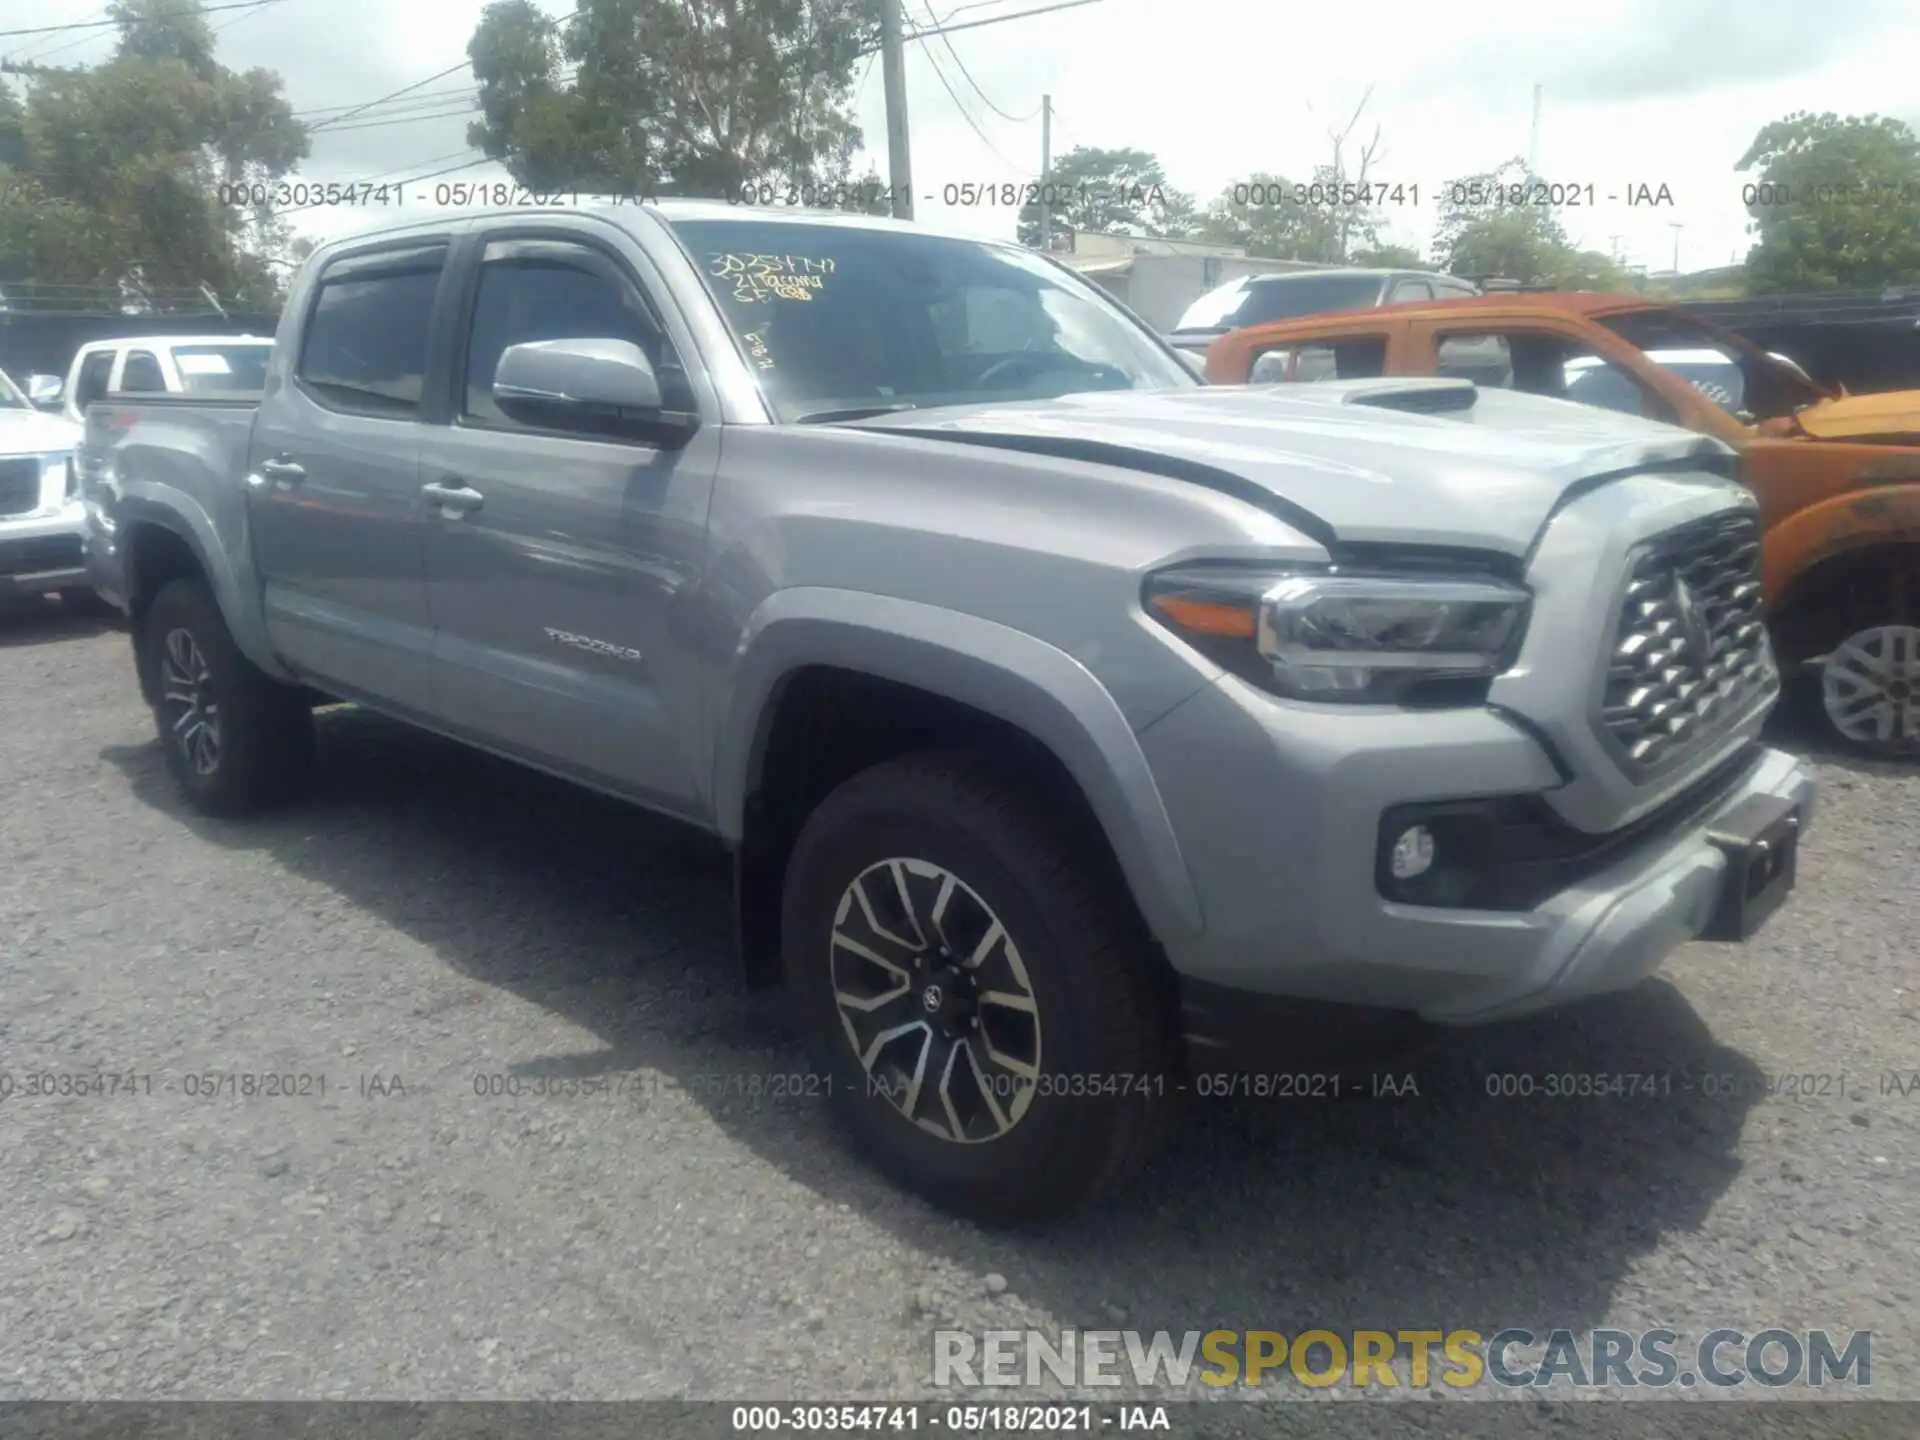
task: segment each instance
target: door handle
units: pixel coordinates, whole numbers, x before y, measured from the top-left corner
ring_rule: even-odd
[[[264,480],[272,481],[280,490],[290,489],[304,480],[306,473],[303,466],[290,460],[279,458],[264,460],[259,467],[259,473]]]
[[[454,518],[458,518],[480,507],[484,498],[481,493],[462,484],[449,484],[438,482],[432,482],[422,486],[422,494],[429,503],[439,506],[444,514]]]

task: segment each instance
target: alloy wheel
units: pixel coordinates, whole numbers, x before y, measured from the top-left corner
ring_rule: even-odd
[[[160,659],[161,714],[169,741],[177,745],[196,773],[209,776],[218,768],[221,752],[220,714],[205,656],[191,632],[177,627],[166,634]]]
[[[1822,666],[1822,697],[1827,717],[1841,735],[1859,745],[1886,748],[1920,743],[1920,626],[1892,625],[1865,629],[1850,636],[1837,647]]]
[[[843,1032],[867,1077],[870,1093],[885,1095],[904,1117],[937,1137],[956,1143],[980,1143],[1001,1138],[1028,1113],[1041,1071],[1041,1026],[1038,1006],[1023,958],[995,912],[966,883],[942,866],[912,858],[890,858],[868,867],[842,892],[831,936],[831,985]]]

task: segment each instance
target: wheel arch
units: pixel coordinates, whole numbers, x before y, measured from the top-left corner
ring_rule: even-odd
[[[716,827],[736,851],[736,915],[743,957],[750,979],[770,980],[777,952],[778,889],[788,849],[806,810],[852,770],[933,744],[959,741],[1001,747],[1009,764],[1040,783],[1063,782],[1094,825],[1150,932],[1161,940],[1199,932],[1201,909],[1166,810],[1135,734],[1114,699],[1086,668],[1064,652],[1022,632],[958,612],[856,592],[806,587],[778,592],[761,605],[746,628],[730,682],[714,711],[718,724],[713,773]],[[802,781],[798,816],[769,808],[770,776],[812,767],[823,750],[806,742],[831,717],[823,767]]]
[[[137,637],[141,615],[161,586],[171,580],[196,575],[208,584],[236,645],[245,657],[274,678],[290,678],[278,662],[267,639],[260,607],[251,601],[237,568],[207,518],[196,511],[185,511],[139,494],[122,495],[117,507],[117,549],[129,616]]]

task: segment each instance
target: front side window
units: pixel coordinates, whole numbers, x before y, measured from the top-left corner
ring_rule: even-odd
[[[1437,372],[1624,413],[1670,419],[1670,407],[1629,372],[1568,337],[1525,330],[1502,331],[1452,331],[1440,337],[1436,352]]]
[[[514,426],[493,396],[492,384],[501,356],[510,345],[561,339],[613,339],[634,343],[652,364],[660,384],[664,409],[686,411],[697,408],[684,372],[658,320],[637,287],[606,256],[588,246],[568,242],[527,240],[491,242],[484,253],[467,349],[463,414],[491,425]]]
[[[428,329],[446,252],[444,245],[415,250],[351,257],[334,263],[322,277],[307,323],[296,375],[323,400],[347,409],[379,414],[407,414],[421,404],[428,353]]]
[[[1161,342],[1091,286],[1044,258],[1012,246],[874,227],[760,220],[692,219],[673,221],[779,418],[790,422],[834,413],[1027,400],[1084,391],[1189,389],[1200,382]]]

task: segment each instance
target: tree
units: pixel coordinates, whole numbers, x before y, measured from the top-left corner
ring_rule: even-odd
[[[1054,247],[1060,246],[1062,233],[1089,232],[1179,239],[1195,227],[1193,199],[1168,184],[1160,161],[1151,153],[1136,149],[1110,149],[1080,146],[1054,161],[1044,187],[1051,204]],[[1040,206],[1036,199],[1020,208],[1016,232],[1021,243],[1038,248],[1040,241]]]
[[[262,69],[236,74],[215,60],[213,34],[196,0],[122,0],[107,10],[120,32],[115,53],[104,63],[81,70],[32,69],[24,98],[0,101],[0,283],[16,306],[55,295],[157,310],[204,307],[203,290],[231,306],[272,308],[281,296],[282,280],[271,260],[286,235],[267,206],[234,205],[222,186],[253,187],[286,175],[309,150],[305,129],[293,120],[277,75]]]
[[[1276,174],[1257,172],[1225,188],[1208,207],[1200,232],[1205,240],[1242,247],[1251,256],[1339,264],[1340,231],[1330,207],[1305,203],[1306,189]]]
[[[1870,287],[1920,278],[1920,137],[1904,122],[1872,114],[1860,117],[1797,112],[1763,127],[1735,167],[1738,172],[1759,171],[1746,190],[1750,232],[1758,238],[1747,257],[1749,287],[1755,293]]]
[[[862,136],[851,115],[855,62],[878,45],[878,0],[585,0],[570,17],[550,18],[528,0],[497,0],[486,9],[469,43],[482,117],[469,128],[469,140],[531,190],[738,198],[747,184],[828,184],[844,181]]]
[[[1614,261],[1598,252],[1573,246],[1554,207],[1531,203],[1538,181],[1528,174],[1524,161],[1515,158],[1491,170],[1459,177],[1446,183],[1438,199],[1438,220],[1432,246],[1437,263],[1452,273],[1473,276],[1493,276],[1556,288],[1605,291],[1625,288],[1626,275]]]
[[[1253,256],[1316,262],[1331,265],[1401,263],[1373,257],[1410,252],[1399,246],[1383,246],[1378,238],[1386,219],[1373,199],[1377,163],[1384,157],[1379,126],[1364,145],[1354,146],[1353,135],[1371,98],[1371,85],[1343,126],[1326,131],[1331,145],[1331,161],[1315,166],[1309,181],[1297,186],[1282,176],[1260,172],[1226,188],[1210,205],[1200,231],[1207,240],[1242,246]]]
[[[1399,269],[1422,268],[1427,262],[1419,250],[1413,247],[1395,243],[1377,243],[1370,246],[1357,250],[1350,256],[1351,263],[1358,266]]]

